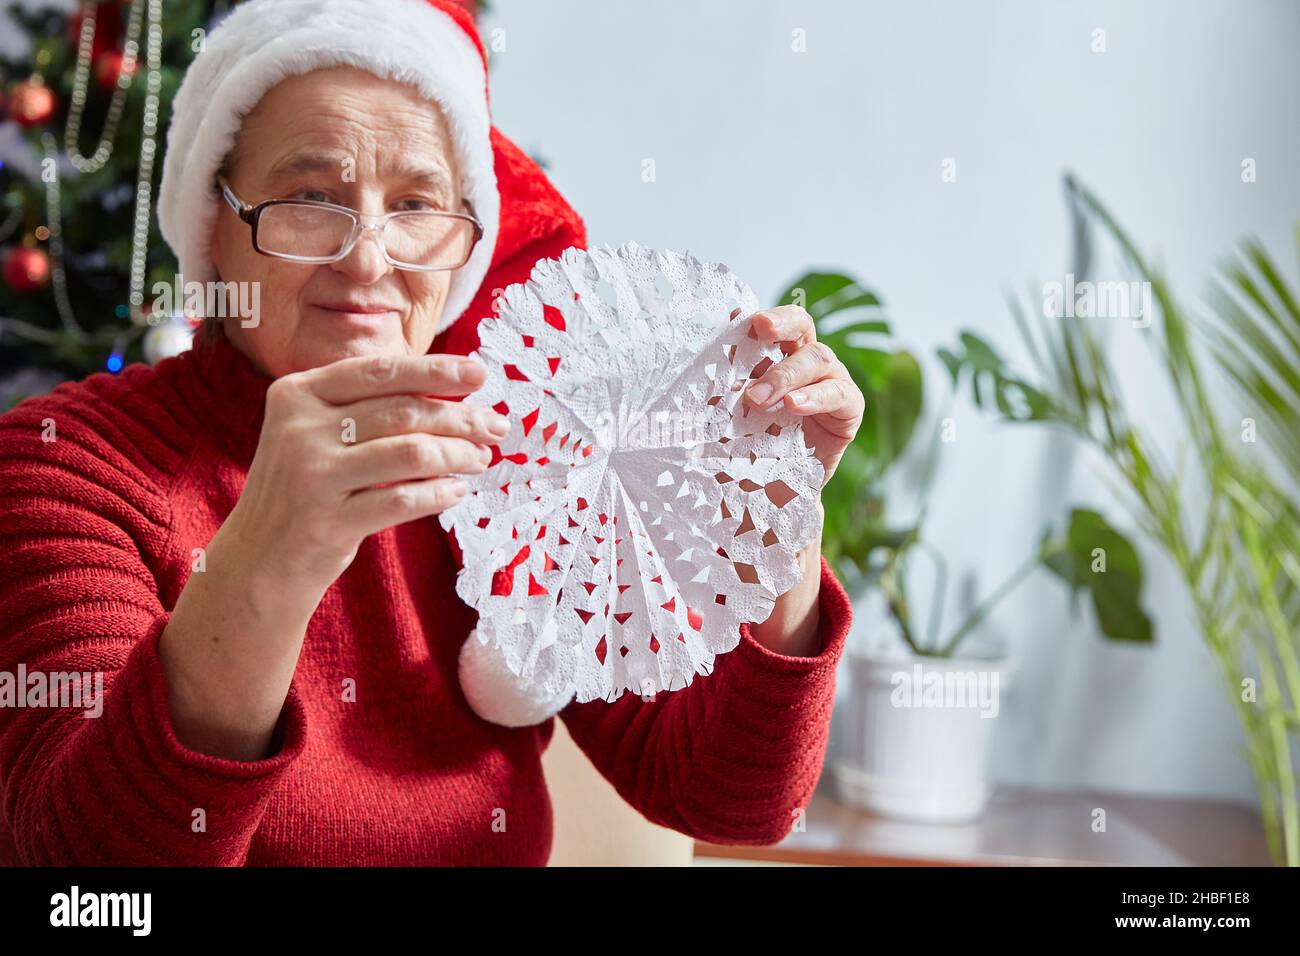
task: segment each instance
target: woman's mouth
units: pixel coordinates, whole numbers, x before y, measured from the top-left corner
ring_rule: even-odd
[[[375,325],[380,324],[395,316],[400,316],[400,312],[397,308],[387,305],[342,301],[311,304],[310,308],[317,310],[327,318],[367,325]]]

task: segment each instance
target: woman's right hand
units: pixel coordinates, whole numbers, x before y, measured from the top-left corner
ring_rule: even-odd
[[[205,549],[204,572],[190,574],[160,638],[159,653],[165,672],[173,727],[180,741],[195,750],[239,760],[257,760],[267,755],[311,618],[326,590],[352,562],[363,538],[384,528],[445,510],[464,496],[454,476],[482,472],[490,459],[487,445],[499,443],[509,422],[490,409],[429,396],[463,396],[480,387],[487,371],[478,361],[454,355],[411,357],[355,357],[276,379],[268,389],[263,428],[241,497]]]
[[[352,561],[363,538],[385,528],[440,512],[459,501],[467,489],[457,475],[482,473],[490,461],[489,445],[498,444],[508,431],[509,420],[488,408],[428,396],[463,396],[476,390],[486,378],[485,366],[473,358],[449,355],[353,357],[277,379],[268,389],[263,429],[242,495],[229,518],[251,555],[275,568],[277,578],[318,599]]]

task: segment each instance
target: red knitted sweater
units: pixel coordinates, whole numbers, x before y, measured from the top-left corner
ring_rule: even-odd
[[[354,562],[327,592],[309,628],[280,722],[278,753],[247,763],[193,752],[178,741],[170,724],[157,640],[191,571],[193,549],[204,547],[237,500],[256,446],[268,380],[222,337],[219,346],[63,386],[0,417],[0,672],[104,672],[102,715],[90,720],[72,708],[0,706],[0,782],[3,794],[0,862],[36,864],[545,864],[550,849],[553,819],[540,761],[554,723],[510,730],[476,718],[458,688],[457,655],[476,619],[453,590],[456,566],[437,518],[409,522],[365,539]],[[793,809],[806,806],[822,766],[833,696],[834,672],[850,621],[850,602],[822,560],[820,655],[801,659],[768,652],[743,627],[741,644],[718,659],[713,673],[678,692],[569,705],[560,715],[578,745],[630,803],[654,822],[715,842],[774,842],[790,830]],[[341,700],[347,678],[355,679],[356,701]],[[202,807],[207,829],[194,825]]]

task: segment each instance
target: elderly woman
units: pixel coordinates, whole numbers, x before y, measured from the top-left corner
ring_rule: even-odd
[[[585,242],[583,224],[535,165],[489,123],[484,51],[469,16],[448,0],[250,0],[214,31],[178,91],[161,186],[160,223],[187,280],[260,284],[260,315],[208,318],[192,350],[158,364],[93,375],[22,404],[0,420],[0,490],[5,546],[0,554],[0,670],[104,674],[97,720],[69,708],[0,707],[1,861],[34,864],[545,864],[553,825],[541,761],[554,721],[509,728],[476,717],[457,683],[457,658],[476,617],[455,595],[456,558],[436,516],[466,493],[458,476],[482,471],[509,421],[457,400],[483,384],[474,321],[490,312],[493,291],[526,278],[534,262]],[[704,676],[676,693],[569,704],[559,713],[578,745],[625,799],[648,819],[708,841],[774,843],[785,835],[819,778],[850,605],[814,543],[801,554],[802,580]],[[797,411],[829,476],[860,423],[864,400],[799,308],[780,307],[749,316],[758,337],[782,344],[787,356],[750,387],[747,400]],[[356,421],[356,442],[338,440],[343,418]]]

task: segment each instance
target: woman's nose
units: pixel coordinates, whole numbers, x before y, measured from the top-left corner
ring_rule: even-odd
[[[387,275],[393,268],[385,257],[383,245],[383,222],[362,225],[362,231],[353,247],[346,256],[330,265],[337,271],[342,271],[355,281],[362,284],[370,284]]]

